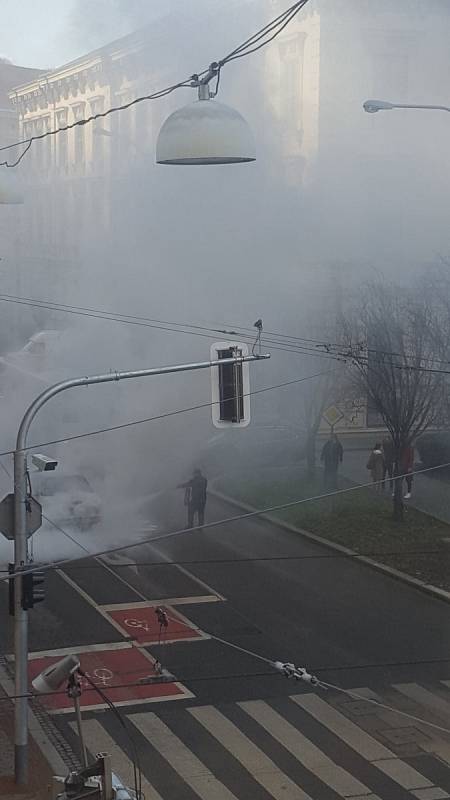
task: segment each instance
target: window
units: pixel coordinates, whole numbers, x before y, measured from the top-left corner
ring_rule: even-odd
[[[106,143],[109,135],[108,122],[103,118],[99,118],[92,123],[92,168],[94,172],[99,172],[102,168]],[[93,115],[102,113],[104,109],[104,97],[90,100],[90,113]]]
[[[74,158],[75,167],[76,171],[81,172],[84,170],[85,162],[85,125],[78,125],[73,128]],[[72,107],[74,121],[78,121],[84,119],[84,103]]]
[[[57,149],[57,162],[58,168],[61,173],[66,174],[68,170],[68,132],[62,132],[55,137]],[[67,126],[67,109],[61,109],[56,111],[56,119],[57,127],[60,128]]]

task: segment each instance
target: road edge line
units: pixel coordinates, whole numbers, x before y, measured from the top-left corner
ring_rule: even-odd
[[[284,530],[298,534],[331,550],[337,551],[351,557],[392,578],[405,583],[437,599],[450,603],[450,592],[422,581],[401,571],[383,564],[348,548],[304,529],[283,521],[267,513],[260,513],[260,517]],[[215,489],[209,489],[209,495],[228,503],[243,511],[250,512],[258,511],[258,509],[244,502],[231,497]]]

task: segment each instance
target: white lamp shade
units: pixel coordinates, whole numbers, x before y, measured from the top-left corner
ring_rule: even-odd
[[[0,168],[0,204],[23,204],[24,198],[20,182],[13,170],[5,167]]]
[[[207,165],[237,163],[254,161],[256,157],[253,136],[247,123],[240,113],[234,109],[217,101],[204,99],[192,102],[171,114],[165,121],[160,130],[156,147],[156,162],[160,164],[189,165]]]

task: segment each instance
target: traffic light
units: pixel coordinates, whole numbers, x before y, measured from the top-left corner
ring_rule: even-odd
[[[249,380],[249,367],[248,362],[237,362],[230,363],[212,368],[212,416],[213,424],[218,428],[234,426],[245,427],[250,423]],[[225,360],[242,357],[248,355],[248,349],[245,344],[230,342],[219,342],[211,346],[211,360]]]
[[[22,606],[24,610],[27,610],[34,607],[35,604],[42,602],[45,598],[45,588],[40,584],[43,584],[45,579],[45,572],[42,570],[35,570],[22,576]]]

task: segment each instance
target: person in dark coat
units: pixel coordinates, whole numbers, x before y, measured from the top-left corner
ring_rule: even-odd
[[[386,476],[387,475],[389,479],[389,486],[392,492],[393,488],[393,479],[394,457],[394,444],[390,436],[386,436],[382,442],[382,448],[384,460],[384,465],[382,489],[385,490]]]
[[[322,449],[320,460],[324,465],[324,485],[325,489],[337,489],[337,478],[338,466],[343,460],[343,448],[336,434],[331,434],[330,437],[324,445]]]
[[[179,485],[177,488],[185,488],[185,503],[188,513],[188,523],[187,527],[192,528],[194,525],[194,517],[197,513],[199,528],[204,524],[204,514],[207,496],[207,480],[203,475],[200,469],[194,469],[193,477],[188,481]]]

